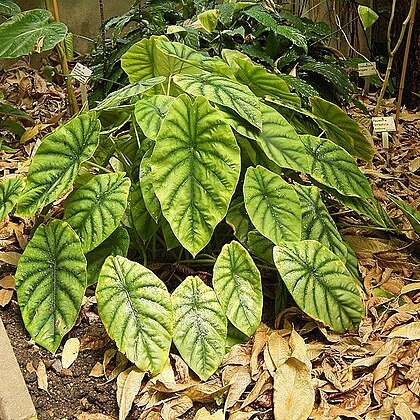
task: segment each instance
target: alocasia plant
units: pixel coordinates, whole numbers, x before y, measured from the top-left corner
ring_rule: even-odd
[[[218,367],[224,355],[229,330],[236,328],[237,334],[253,335],[261,320],[263,305],[262,281],[268,269],[279,274],[281,281],[302,311],[338,332],[358,326],[363,311],[356,257],[346,245],[322,200],[322,189],[381,225],[392,224],[373,196],[368,182],[358,167],[354,156],[369,160],[374,149],[355,122],[333,104],[316,97],[311,99],[312,110],[301,107],[299,98],[291,93],[286,82],[236,51],[223,51],[222,58],[211,58],[180,43],[170,42],[164,37],[152,37],[130,47],[121,62],[132,84],[113,93],[90,112],[83,112],[44,138],[31,164],[25,184],[21,178],[9,179],[0,184],[0,215],[5,216],[17,203],[16,214],[30,217],[43,208],[44,215],[57,199],[75,189],[64,201],[63,218],[39,226],[23,254],[16,275],[18,298],[26,327],[36,342],[54,352],[65,334],[75,322],[85,288],[95,283],[99,314],[111,338],[140,369],[155,374],[164,368],[172,340],[185,360],[201,379],[207,379]],[[147,268],[150,259],[158,261],[158,250],[167,263],[213,266],[213,286],[194,275],[167,285]],[[305,133],[295,116],[313,121]],[[102,174],[85,171],[96,164]]]

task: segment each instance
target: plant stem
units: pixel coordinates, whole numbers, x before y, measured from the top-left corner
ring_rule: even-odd
[[[417,0],[412,0],[413,8],[413,12],[411,15],[409,27],[407,37],[404,56],[401,77],[399,87],[399,91],[396,110],[396,115],[395,120],[396,126],[398,126],[401,108],[403,92],[404,91],[406,74],[412,36],[415,19],[416,13]]]
[[[387,89],[389,81],[393,63],[394,58],[400,47],[404,38],[405,32],[408,24],[411,20],[412,16],[415,12],[416,0],[411,0],[410,9],[405,20],[402,25],[401,31],[395,47],[391,51],[391,28],[392,24],[395,14],[396,0],[393,0],[390,21],[388,27],[388,44],[389,56],[387,68],[384,80],[378,99],[374,113],[375,116],[378,116],[383,98]]]
[[[56,45],[56,49],[59,56],[60,62],[62,68],[62,72],[65,78],[68,97],[69,107],[69,111],[71,116],[77,114],[79,110],[71,79],[65,50],[65,46],[63,40]],[[52,13],[56,22],[60,22],[58,5],[57,0],[45,0],[46,4],[46,8]]]

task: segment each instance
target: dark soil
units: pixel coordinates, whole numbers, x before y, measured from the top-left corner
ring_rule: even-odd
[[[47,419],[75,419],[83,412],[104,414],[118,418],[118,408],[115,396],[115,382],[107,383],[105,378],[97,378],[89,376],[92,367],[98,362],[102,363],[104,353],[106,349],[81,351],[78,357],[66,374],[71,372],[72,376],[67,376],[54,369],[53,364],[61,359],[62,344],[54,356],[45,350],[32,343],[23,325],[17,304],[13,301],[8,307],[0,310],[0,315],[3,321],[36,409],[40,420]],[[36,372],[28,372],[27,365],[31,363],[36,369],[41,359],[47,367],[48,385],[48,392],[38,388]],[[83,322],[72,330],[72,335],[80,338],[89,330],[99,326]],[[138,413],[134,413],[127,417],[133,419],[138,418]]]

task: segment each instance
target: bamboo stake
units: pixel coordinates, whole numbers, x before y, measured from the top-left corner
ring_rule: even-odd
[[[400,81],[398,98],[397,102],[395,122],[397,128],[398,127],[401,108],[403,92],[404,91],[408,61],[410,49],[413,30],[415,19],[416,14],[417,0],[412,0],[414,10],[411,16],[407,37],[404,56],[403,63],[402,72]]]
[[[58,53],[63,74],[65,78],[68,97],[70,115],[74,115],[78,113],[79,109],[71,80],[67,59],[65,50],[65,46],[63,41],[62,41],[56,45],[56,49]],[[54,15],[54,19],[57,23],[60,21],[58,4],[56,0],[45,0],[46,4],[46,8]]]
[[[394,58],[400,47],[404,38],[405,32],[408,24],[411,20],[411,18],[415,10],[415,6],[416,0],[411,0],[410,10],[409,11],[406,18],[403,23],[399,37],[394,49],[391,50],[391,29],[395,14],[396,0],[393,0],[390,21],[388,27],[388,46],[389,56],[387,68],[382,86],[374,112],[374,116],[378,116],[383,98],[387,89],[392,68]]]

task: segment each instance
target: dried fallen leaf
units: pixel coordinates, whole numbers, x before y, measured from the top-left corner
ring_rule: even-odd
[[[14,276],[9,275],[0,279],[0,287],[4,288],[5,289],[10,289],[14,290],[15,288],[15,281]]]
[[[12,298],[13,294],[13,290],[7,289],[0,289],[0,306],[3,307],[7,305],[10,301]]]
[[[114,420],[114,418],[106,415],[105,414],[95,413],[88,413],[84,412],[78,415],[77,416],[77,420]]]
[[[36,372],[38,385],[38,388],[44,390],[48,392],[48,378],[47,376],[46,367],[43,361],[41,360],[38,365]]]
[[[420,321],[417,321],[394,329],[388,336],[389,338],[399,337],[403,338],[407,340],[416,340],[420,339]]]
[[[145,373],[140,371],[135,367],[130,367],[130,368],[120,373],[117,378],[117,401],[119,408],[119,420],[124,420],[127,416],[130,411],[135,398],[141,387],[142,381],[144,377]]]
[[[101,377],[105,375],[104,369],[102,363],[98,362],[93,366],[93,367],[89,374],[89,376],[96,377]]]
[[[272,388],[271,377],[268,371],[265,370],[259,377],[253,388],[246,398],[242,404],[240,408],[242,409],[250,404],[251,404],[262,394],[268,389]]]
[[[193,403],[191,399],[184,395],[185,396],[180,396],[167,402],[163,403],[163,405],[160,414],[164,420],[176,420],[180,418],[189,410],[193,407]]]
[[[230,387],[226,398],[225,405],[225,411],[226,411],[235,405],[241,397],[252,380],[250,375],[249,368],[245,366],[231,366],[232,370],[230,373],[229,383]]]
[[[197,412],[193,419],[194,420],[206,420],[210,419],[217,420],[223,420],[226,418],[225,417],[222,410],[219,410],[212,414],[209,413],[205,407],[204,407],[197,411]]]
[[[33,365],[33,363],[34,362],[30,361],[26,364],[26,368],[29,373],[35,373],[36,371],[36,370]]]
[[[2,262],[13,266],[17,266],[19,260],[21,256],[21,254],[16,252],[10,251],[8,252],[0,252],[0,262]]]
[[[405,402],[401,401],[398,401],[396,405],[394,410],[396,415],[402,420],[415,420],[416,418],[415,416]]]
[[[383,400],[383,401],[382,405],[377,409],[371,411],[367,413],[365,419],[368,420],[384,420],[391,419],[394,408],[394,398],[392,397],[388,397]]]
[[[310,416],[315,400],[315,392],[311,382],[311,371],[305,363],[295,357],[290,357],[287,361],[276,370],[274,377],[274,416],[276,420],[302,420],[306,419]]]
[[[68,369],[74,362],[77,358],[79,352],[80,346],[80,340],[76,337],[68,339],[64,345],[62,355],[62,365],[64,369]]]

